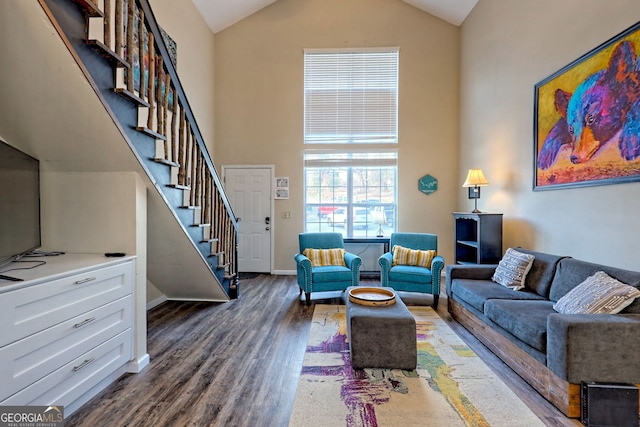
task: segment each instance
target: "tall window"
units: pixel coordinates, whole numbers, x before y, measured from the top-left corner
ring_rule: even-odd
[[[384,48],[386,49],[328,50],[309,49],[304,52],[304,107],[304,144],[340,143],[351,144],[382,143],[397,143],[398,125],[398,64],[399,52],[397,48]]]
[[[331,151],[307,149],[304,156],[305,190],[305,231],[337,231],[348,237],[374,237],[380,234],[388,235],[395,230],[396,208],[397,152],[378,148],[380,143],[393,144],[398,143],[398,68],[399,52],[397,48],[365,49],[304,50],[304,144],[350,144],[350,149]],[[352,149],[354,144],[358,144],[358,149]]]
[[[305,231],[333,231],[340,232],[347,237],[376,237],[381,230],[386,237],[395,230],[396,206],[397,152],[332,152],[305,153],[304,158],[305,184]]]

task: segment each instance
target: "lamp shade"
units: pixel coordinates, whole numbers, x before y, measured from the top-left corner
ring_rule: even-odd
[[[462,186],[464,187],[487,186],[490,184],[485,177],[481,169],[470,169],[467,176],[465,181]]]
[[[385,211],[374,211],[372,217],[373,215],[373,223],[378,225],[382,225],[387,223],[386,216],[384,212]]]

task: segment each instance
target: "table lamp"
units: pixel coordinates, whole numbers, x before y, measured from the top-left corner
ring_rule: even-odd
[[[474,208],[473,213],[478,213],[482,212],[477,209],[477,201],[480,197],[480,186],[489,186],[489,183],[485,177],[481,169],[470,169],[467,176],[465,181],[462,186],[469,188],[469,193],[468,197],[474,199]]]
[[[377,211],[373,212],[373,222],[378,225],[377,236],[378,237],[383,237],[384,233],[383,229],[383,225],[387,223],[386,218],[384,210],[379,210],[381,211]]]

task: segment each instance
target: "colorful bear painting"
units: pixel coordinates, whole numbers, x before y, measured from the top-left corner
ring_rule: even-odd
[[[547,186],[554,188],[572,185],[591,185],[640,180],[640,57],[640,23],[633,27],[542,82],[536,85],[536,165],[536,180],[534,188],[538,189]]]

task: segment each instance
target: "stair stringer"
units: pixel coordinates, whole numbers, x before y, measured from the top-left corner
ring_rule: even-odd
[[[170,166],[154,162],[155,143],[154,139],[136,130],[137,122],[137,107],[114,92],[113,71],[107,62],[84,42],[84,16],[74,5],[66,0],[38,0],[43,9],[95,93],[147,176],[145,181],[149,187],[147,229],[148,234],[147,257],[147,274],[150,281],[170,299],[187,300],[228,301],[229,279],[225,285],[224,271],[219,270],[217,257],[209,257],[211,245],[203,241],[203,229],[193,225],[193,211],[179,208],[183,200],[183,190],[170,188]],[[170,278],[176,279],[176,284],[169,283]],[[178,253],[171,246],[181,249]],[[169,261],[169,254],[174,256]]]
[[[212,270],[217,268],[217,260],[209,260],[209,268],[202,263],[208,263],[202,257],[199,251],[190,240],[185,239],[184,233],[176,225],[176,218],[166,207],[164,200],[157,194],[149,194],[147,201],[147,243],[147,277],[153,284],[159,290],[170,300],[191,300],[226,301],[230,299],[222,288],[215,288],[210,285]]]

